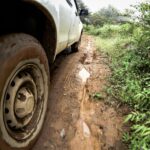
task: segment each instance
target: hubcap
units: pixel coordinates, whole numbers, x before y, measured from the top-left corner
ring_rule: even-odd
[[[25,88],[21,88],[17,94],[15,102],[15,113],[18,118],[23,118],[32,113],[34,108],[34,96],[33,94],[29,89]]]
[[[9,127],[15,129],[20,129],[24,127],[29,123],[33,116],[34,112],[34,108],[36,108],[36,102],[35,102],[37,99],[37,91],[36,86],[30,74],[25,72],[25,73],[18,74],[11,83],[8,89],[7,95],[6,98],[6,102],[5,109],[6,119]],[[9,98],[8,96],[9,94]]]

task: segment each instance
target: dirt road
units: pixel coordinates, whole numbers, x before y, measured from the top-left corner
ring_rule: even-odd
[[[32,150],[121,150],[126,149],[125,145],[121,141],[122,134],[123,130],[123,115],[119,107],[117,111],[110,103],[111,99],[107,95],[104,89],[109,84],[107,80],[111,73],[108,65],[108,61],[106,56],[97,52],[94,46],[93,38],[84,34],[82,42],[79,53],[74,53],[67,56],[63,55],[58,56],[54,65],[51,77],[51,86],[50,97],[48,107],[47,115],[44,126],[39,139]],[[97,92],[99,100],[94,99]]]

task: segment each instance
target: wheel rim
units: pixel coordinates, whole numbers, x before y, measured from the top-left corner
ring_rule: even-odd
[[[21,141],[23,140],[27,140],[33,133],[35,131],[40,119],[43,109],[44,98],[43,100],[44,92],[44,77],[40,68],[35,64],[26,64],[21,67],[11,76],[9,81],[7,85],[6,84],[6,89],[4,95],[3,112],[3,116],[5,124],[5,126],[9,135],[14,139]]]

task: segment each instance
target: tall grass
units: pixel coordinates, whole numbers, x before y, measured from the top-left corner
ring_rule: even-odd
[[[85,30],[86,32],[95,36],[97,49],[104,52],[108,54],[112,61],[111,65],[112,71],[112,76],[111,81],[112,85],[111,90],[111,95],[124,103],[128,104],[132,108],[133,112],[128,115],[125,121],[129,121],[132,122],[131,132],[124,134],[123,139],[124,141],[129,143],[129,149],[134,150],[150,150],[150,32],[150,28],[140,25],[136,26],[133,24],[126,24],[122,25],[106,25],[100,28],[100,27],[89,26],[85,26]]]
[[[90,34],[95,36],[99,36],[103,38],[115,37],[119,35],[125,36],[127,35],[131,35],[133,32],[134,28],[132,24],[126,23],[128,24],[117,25],[113,25],[107,24],[102,27],[95,27],[92,25],[84,25],[84,28],[86,32]]]

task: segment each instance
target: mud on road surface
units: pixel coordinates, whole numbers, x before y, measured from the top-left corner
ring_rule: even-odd
[[[106,56],[96,51],[94,44],[93,38],[84,34],[82,41],[79,52],[68,55],[59,55],[57,58],[52,71],[51,80],[51,84],[50,97],[48,106],[47,117],[46,116],[44,127],[39,138],[34,147],[33,150],[121,150],[126,149],[125,145],[121,141],[123,130],[123,115],[119,109],[117,110],[112,106],[107,104],[107,101],[111,101],[107,95],[104,89],[109,84],[107,80],[111,73],[109,68],[107,64],[108,61]],[[102,95],[101,100],[94,100],[93,96],[95,93],[99,93]]]

